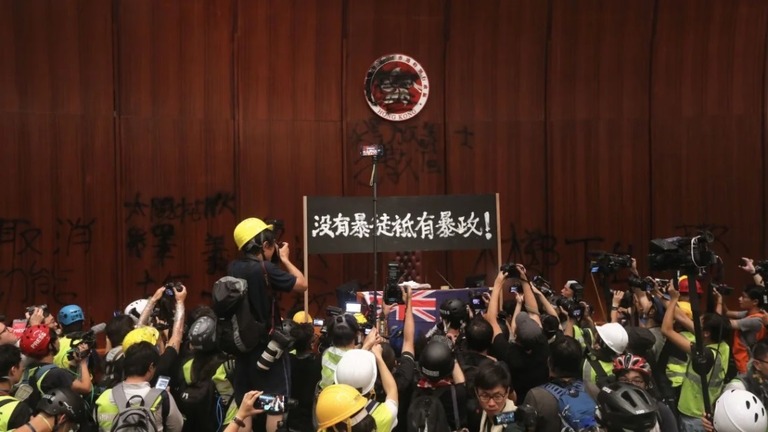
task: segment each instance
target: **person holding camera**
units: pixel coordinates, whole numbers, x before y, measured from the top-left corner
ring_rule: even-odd
[[[275,295],[279,292],[305,292],[309,286],[303,274],[290,260],[290,250],[287,243],[278,244],[274,232],[274,226],[256,218],[247,218],[236,226],[233,234],[236,245],[243,255],[229,264],[227,275],[247,281],[248,300],[254,315],[266,328],[264,340],[251,351],[237,356],[235,368],[235,399],[239,404],[246,391],[258,388],[268,394],[290,394],[290,360],[288,355],[272,356],[270,360],[267,350],[270,342],[266,335],[282,326]],[[267,414],[267,431],[272,432],[276,431],[282,415]]]
[[[81,395],[88,395],[92,390],[92,382],[88,367],[88,355],[78,355],[69,360],[69,366],[76,366],[74,370],[60,368],[53,364],[54,354],[59,351],[59,345],[57,333],[44,324],[27,327],[22,335],[19,346],[22,352],[29,360],[21,380],[21,385],[16,392],[16,397],[27,402],[31,406],[36,406],[43,395],[55,389],[69,389]],[[76,347],[81,354],[89,349],[88,345],[82,344]]]
[[[175,376],[176,364],[181,348],[181,342],[184,334],[185,314],[185,301],[187,294],[187,288],[179,282],[167,284],[157,289],[142,312],[136,329],[132,330],[124,339],[123,353],[128,349],[126,340],[139,340],[133,338],[146,338],[153,344],[157,344],[162,355],[156,366],[157,372],[154,379],[159,376]],[[171,321],[170,335],[168,335],[168,321]],[[164,312],[154,312],[161,308]],[[158,315],[167,315],[162,318]]]
[[[742,311],[729,311],[723,300],[723,294],[716,289],[712,291],[717,303],[716,312],[729,319],[729,323],[733,329],[733,338],[732,349],[735,365],[739,374],[745,374],[751,359],[751,349],[757,341],[762,340],[766,334],[766,329],[763,324],[763,308],[767,307],[768,299],[765,288],[755,285],[746,287],[739,298],[739,306]]]

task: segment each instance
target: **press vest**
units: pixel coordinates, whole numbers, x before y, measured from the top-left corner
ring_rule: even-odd
[[[326,386],[334,384],[334,377],[336,368],[343,355],[347,350],[334,347],[329,347],[323,354],[321,362],[322,363],[321,378],[319,385],[320,389],[325,388]]]
[[[688,365],[688,359],[683,359],[670,355],[666,367],[666,375],[670,382],[673,388],[679,387],[683,382],[685,378]],[[691,343],[695,343],[695,336],[692,332],[684,331],[679,333],[686,338]]]
[[[680,413],[690,417],[701,418],[704,413],[704,408],[701,381],[700,376],[693,370],[689,354],[689,359],[681,389],[680,398],[678,404],[678,409]],[[707,386],[711,403],[714,403],[722,391],[730,353],[729,347],[727,343],[723,342],[719,344],[710,344],[705,347],[715,355],[715,360],[712,369],[707,375]]]
[[[9,430],[8,424],[15,410],[20,402],[11,396],[0,396],[0,431],[5,431]]]
[[[68,357],[68,353],[71,347],[72,339],[66,336],[62,336],[64,337],[59,338],[59,350],[54,357],[53,364],[63,369],[69,369],[70,367]]]

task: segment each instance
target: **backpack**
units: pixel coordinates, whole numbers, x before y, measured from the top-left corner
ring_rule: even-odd
[[[441,402],[437,397],[425,395],[416,398],[412,401],[408,410],[408,415],[407,432],[432,432],[449,431],[450,429],[445,410]]]
[[[263,319],[257,319],[254,315],[247,293],[247,281],[226,275],[214,283],[212,294],[213,302],[212,307],[217,317],[217,331],[220,349],[228,354],[237,355],[251,351],[265,339],[267,329]]]
[[[559,413],[563,426],[563,431],[570,432],[578,432],[597,431],[597,423],[595,418],[596,404],[595,400],[591,398],[584,388],[584,382],[580,381],[574,381],[564,387],[552,382],[542,385],[558,402]]]
[[[194,431],[198,430],[213,431],[219,430],[224,421],[223,417],[226,413],[233,398],[224,404],[212,378],[224,361],[214,361],[211,365],[204,368],[199,376],[195,375],[194,360],[190,359],[190,383],[188,383],[184,373],[183,366],[178,381],[178,385],[174,390],[175,400],[180,412],[184,415],[185,419],[183,431]]]
[[[156,403],[158,399],[162,398],[162,417],[164,422],[167,415],[166,405],[167,397],[164,396],[165,391],[157,388],[152,388],[143,398],[139,396],[134,396],[129,400],[124,391],[122,382],[112,389],[112,396],[118,409],[118,413],[114,418],[110,432],[158,432],[158,426],[155,422],[155,415],[151,408]],[[141,400],[139,404],[134,405],[130,402],[137,399]]]
[[[108,352],[105,358],[106,361],[105,366],[105,373],[99,385],[105,388],[111,388],[123,381],[123,365],[124,353],[121,346],[114,348]]]
[[[49,371],[58,367],[53,364],[46,364],[38,367],[25,368],[19,385],[14,394],[14,396],[17,400],[25,402],[29,407],[36,407],[43,393],[40,386],[43,378]]]

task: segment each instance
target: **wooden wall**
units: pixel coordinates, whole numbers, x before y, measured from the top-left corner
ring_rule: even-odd
[[[205,302],[211,286],[235,253],[231,230],[239,219],[250,216],[283,218],[294,261],[303,266],[302,195],[367,196],[371,161],[357,156],[360,142],[382,141],[395,150],[382,164],[380,195],[500,193],[504,260],[522,262],[559,285],[571,277],[590,283],[584,253],[592,248],[634,254],[644,268],[649,239],[691,233],[704,226],[717,235],[716,249],[727,262],[727,281],[739,286],[749,279],[736,269],[737,256],[766,257],[766,85],[768,2],[749,0],[417,0],[182,0],[0,0],[0,246],[0,311],[15,317],[25,305],[47,303],[54,309],[72,302],[81,304],[96,322],[168,280],[183,280],[191,289],[193,303]],[[378,119],[363,99],[363,79],[370,64],[382,54],[407,53],[424,65],[433,89],[426,106],[416,118],[398,124]],[[310,256],[312,312],[336,301],[332,289],[350,278],[371,285],[371,255]],[[422,280],[442,286],[438,271],[459,286],[468,274],[489,273],[489,282],[498,265],[493,251],[423,253],[421,267]]]

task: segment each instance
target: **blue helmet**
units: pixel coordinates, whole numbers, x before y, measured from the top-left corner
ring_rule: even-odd
[[[84,321],[84,315],[82,309],[77,305],[67,305],[62,308],[59,312],[57,317],[58,321],[61,325],[69,325],[78,321]]]

